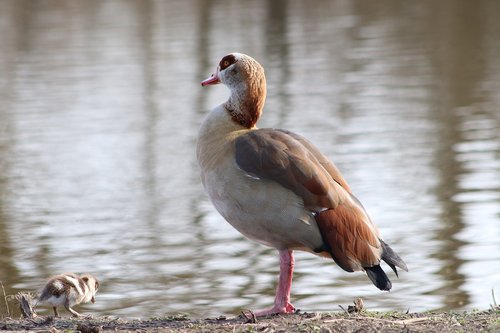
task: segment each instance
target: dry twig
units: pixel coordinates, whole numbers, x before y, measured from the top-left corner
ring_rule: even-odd
[[[3,281],[0,281],[0,285],[2,289],[4,297],[4,299],[6,306],[7,313],[10,318],[10,311],[7,299],[7,296],[5,292],[4,286],[2,282]]]
[[[497,302],[496,299],[495,295],[494,288],[492,288],[492,292],[491,292],[492,294],[493,304],[490,305],[493,310],[495,310],[500,309],[500,307]]]

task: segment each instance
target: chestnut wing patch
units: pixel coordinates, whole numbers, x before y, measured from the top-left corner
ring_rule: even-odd
[[[314,216],[325,242],[328,246],[331,256],[340,267],[349,272],[360,270],[364,267],[370,267],[379,264],[381,255],[381,245],[375,230],[366,221],[366,216],[360,208],[349,203],[339,204],[336,208],[323,211]]]
[[[336,192],[332,190],[333,179],[312,151],[298,139],[298,136],[286,131],[271,129],[259,129],[239,137],[235,143],[235,157],[238,167],[252,176],[263,179],[275,181],[295,193],[304,200],[304,205],[312,210],[335,207],[339,200]]]

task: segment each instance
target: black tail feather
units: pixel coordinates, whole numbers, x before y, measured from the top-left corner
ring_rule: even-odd
[[[386,260],[387,265],[391,268],[397,277],[399,278],[398,272],[396,268],[396,266],[392,265],[394,264],[388,263]]]
[[[407,265],[406,264],[392,248],[386,243],[382,240],[380,240],[382,247],[382,252],[381,259],[387,263],[398,277],[398,273],[396,267],[398,267],[406,271],[408,271]]]
[[[407,265],[391,247],[381,239],[380,240],[382,248],[382,253],[381,258],[394,272],[398,277],[398,273],[396,267],[398,267],[406,271],[408,271]],[[380,266],[381,265],[376,265],[371,267],[363,267],[366,272],[368,276],[375,286],[381,290],[385,290],[389,291],[392,287],[392,284],[386,274]]]
[[[391,282],[383,270],[380,266],[381,265],[375,265],[377,266],[368,267],[364,267],[365,270],[368,276],[375,286],[381,290],[389,291],[392,287],[392,283]]]

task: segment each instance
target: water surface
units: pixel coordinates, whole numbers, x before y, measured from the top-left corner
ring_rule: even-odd
[[[67,271],[95,273],[103,285],[95,305],[86,305],[82,311],[99,315],[152,316],[183,312],[193,317],[206,317],[265,307],[272,303],[278,270],[277,251],[249,242],[230,227],[213,208],[202,189],[195,155],[196,133],[205,113],[228,96],[224,86],[201,88],[199,82],[212,72],[221,57],[232,50],[250,54],[264,65],[268,80],[268,99],[260,127],[281,127],[303,134],[334,160],[390,244],[406,261],[411,271],[392,278],[394,286],[390,293],[379,292],[362,274],[345,273],[330,261],[298,252],[291,300],[303,311],[333,311],[361,296],[370,310],[423,310],[488,308],[493,287],[500,293],[500,56],[500,4],[496,1],[422,1],[403,4],[397,1],[319,1],[314,4],[298,1],[56,1],[5,0],[0,2],[0,279],[8,294],[38,289],[49,275]],[[0,315],[8,312],[4,303],[0,302]]]

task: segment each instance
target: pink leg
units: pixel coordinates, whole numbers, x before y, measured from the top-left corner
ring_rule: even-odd
[[[272,308],[264,310],[254,312],[255,316],[264,316],[276,314],[289,313],[295,313],[295,308],[290,302],[290,295],[292,280],[294,266],[294,262],[293,251],[289,250],[279,250],[280,260],[280,270],[279,281],[277,289],[276,294],[274,305]]]

